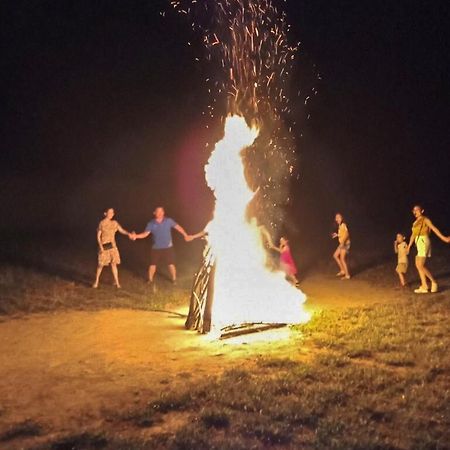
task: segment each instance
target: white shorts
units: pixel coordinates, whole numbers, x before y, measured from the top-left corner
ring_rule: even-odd
[[[415,238],[415,242],[417,250],[417,256],[420,257],[431,257],[431,243],[429,237],[425,235],[426,236],[418,236]]]

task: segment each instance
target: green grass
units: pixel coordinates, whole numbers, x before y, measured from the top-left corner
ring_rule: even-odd
[[[108,425],[104,430],[53,439],[42,448],[61,449],[167,450],[240,450],[276,448],[281,449],[330,450],[449,450],[450,434],[450,306],[448,291],[438,295],[425,297],[404,296],[393,302],[364,307],[328,310],[315,314],[310,323],[292,328],[293,335],[288,352],[268,343],[263,353],[236,360],[236,366],[217,376],[191,377],[181,372],[183,383],[165,383],[161,395],[147,399],[147,406],[106,417]],[[93,290],[83,283],[70,281],[65,275],[8,264],[0,266],[1,314],[11,314],[70,309],[99,309],[121,307],[149,310],[188,303],[190,278],[181,281],[182,288],[173,288],[163,281],[160,292],[151,295],[142,277],[131,271],[121,270],[123,290],[117,291],[107,284],[111,280],[107,277],[99,290]],[[2,436],[4,441],[46,432],[40,427],[25,423]],[[93,274],[75,259],[71,268],[88,280]],[[145,437],[142,433],[158,429],[162,430]],[[124,426],[129,431],[126,438],[120,434]]]
[[[163,309],[169,306],[175,306],[188,303],[190,293],[188,288],[190,280],[181,280],[180,286],[172,287],[168,281],[162,278],[157,281],[158,289],[156,293],[152,292],[144,278],[140,278],[127,270],[121,270],[121,279],[122,289],[116,289],[112,284],[110,273],[105,273],[99,288],[95,289],[91,288],[88,283],[69,281],[59,275],[50,275],[35,269],[19,267],[4,263],[0,268],[0,315],[9,315],[73,309],[80,310],[97,310],[111,308],[127,308],[147,310]]]
[[[314,317],[310,323],[297,327],[291,357],[262,356],[245,368],[226,370],[221,376],[208,378],[201,382],[192,382],[182,388],[171,389],[149,404],[148,408],[140,413],[150,415],[161,424],[171,415],[182,412],[190,417],[186,424],[163,438],[155,437],[150,441],[154,448],[183,449],[267,448],[338,449],[447,449],[450,441],[450,370],[448,321],[450,306],[447,302],[417,300],[409,303],[325,312]],[[310,358],[301,357],[300,347],[309,347],[316,350]]]

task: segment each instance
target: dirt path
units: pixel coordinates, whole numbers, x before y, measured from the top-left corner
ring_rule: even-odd
[[[52,314],[33,315],[0,323],[0,434],[15,424],[28,420],[39,423],[50,434],[68,433],[102,425],[108,414],[125,411],[144,405],[151,398],[159,394],[167,384],[182,383],[190,379],[220,372],[227,367],[247,364],[259,355],[276,351],[278,356],[290,351],[289,338],[269,343],[261,342],[251,346],[212,341],[195,333],[184,330],[184,319],[175,314],[126,310],[105,310],[98,312],[63,312]],[[366,283],[354,280],[350,282],[312,277],[304,283],[304,289],[309,296],[308,306],[312,311],[322,308],[355,305],[380,301],[380,293]],[[280,329],[279,334],[287,333]]]

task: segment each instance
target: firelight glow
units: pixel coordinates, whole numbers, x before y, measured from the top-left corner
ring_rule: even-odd
[[[302,308],[306,298],[304,294],[285,280],[284,273],[271,271],[266,264],[267,256],[260,231],[255,219],[248,221],[246,217],[247,206],[255,194],[249,187],[245,178],[242,151],[253,144],[259,133],[257,128],[248,126],[243,117],[235,115],[226,119],[223,139],[217,143],[205,168],[206,180],[216,199],[213,220],[207,225],[208,239],[215,259],[214,298],[212,309],[212,328],[218,330],[227,326],[249,323],[279,323],[294,324],[307,322],[311,316]]]

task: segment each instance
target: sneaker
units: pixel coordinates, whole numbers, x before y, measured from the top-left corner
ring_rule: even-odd
[[[424,294],[428,293],[428,288],[424,287],[423,288],[422,286],[414,290],[414,293],[419,294]]]
[[[431,293],[437,293],[438,291],[438,284],[436,282],[432,282],[434,283],[431,283]]]

